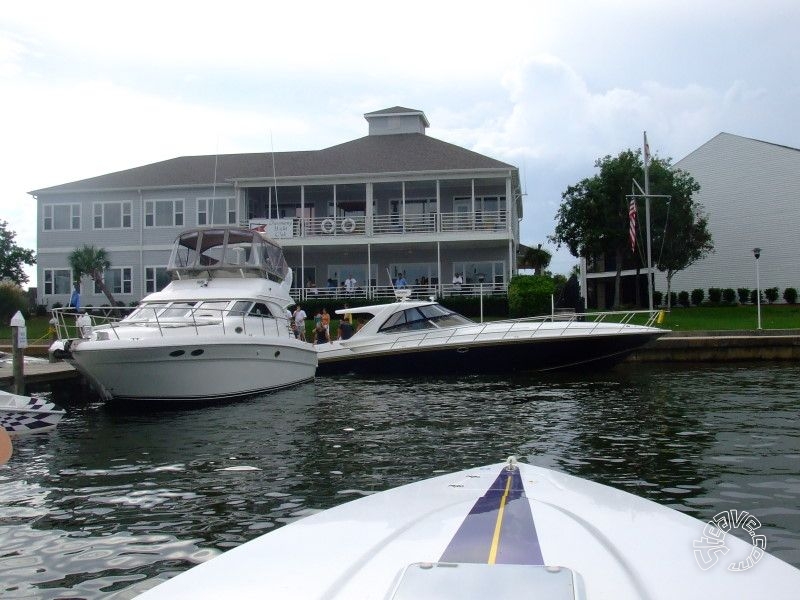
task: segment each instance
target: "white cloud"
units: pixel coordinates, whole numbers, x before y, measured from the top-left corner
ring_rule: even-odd
[[[317,149],[365,135],[363,113],[397,104],[425,110],[432,124],[429,134],[519,166],[527,177],[523,242],[540,243],[551,233],[562,190],[592,172],[595,158],[641,144],[642,130],[647,130],[652,150],[678,160],[721,130],[800,147],[800,72],[795,67],[800,57],[795,31],[800,5],[790,0],[730,1],[703,12],[690,0],[648,3],[617,0],[600,4],[496,1],[490,8],[478,1],[427,3],[415,0],[396,6],[357,0],[344,5],[312,1],[301,5],[233,1],[226,3],[144,0],[133,6],[90,0],[77,4],[42,0],[5,6],[0,22],[0,85],[3,95],[0,125],[5,140],[0,153],[6,186],[2,217],[9,220],[23,246],[36,247],[34,203],[26,191],[186,154]],[[563,271],[575,260],[566,256]]]

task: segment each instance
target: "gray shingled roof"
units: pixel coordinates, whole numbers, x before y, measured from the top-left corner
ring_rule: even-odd
[[[516,167],[455,145],[421,134],[370,135],[318,151],[274,152],[275,171],[278,177],[312,178],[322,176],[378,174],[382,173],[478,170],[489,169],[515,169]],[[216,160],[216,182],[230,182],[238,179],[273,178],[273,153],[235,154],[180,157],[78,181],[32,191],[36,195],[45,193],[164,187],[177,187],[213,184]]]

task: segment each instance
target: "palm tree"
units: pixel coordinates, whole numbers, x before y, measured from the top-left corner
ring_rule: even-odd
[[[541,275],[551,262],[552,256],[550,252],[542,248],[542,244],[538,244],[536,248],[529,247],[521,245],[520,249],[521,251],[518,258],[518,268],[534,269],[535,275]]]
[[[103,248],[97,248],[93,245],[85,245],[72,251],[68,257],[68,261],[78,282],[83,275],[88,275],[98,286],[108,299],[111,306],[116,306],[116,302],[104,283],[103,276],[103,272],[111,266],[107,251]]]

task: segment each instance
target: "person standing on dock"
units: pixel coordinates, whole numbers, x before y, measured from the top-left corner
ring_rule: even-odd
[[[297,329],[297,334],[298,338],[302,341],[306,341],[305,326],[305,322],[307,315],[300,305],[298,304],[294,312],[293,318]]]
[[[75,309],[76,313],[80,308],[80,282],[75,282],[74,286],[68,306]]]

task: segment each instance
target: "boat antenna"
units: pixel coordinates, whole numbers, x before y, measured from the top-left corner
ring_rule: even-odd
[[[279,213],[278,195],[277,184],[277,180],[276,169],[275,156],[273,140],[272,132],[270,129],[270,136],[271,152],[273,175],[273,185],[275,193],[275,199],[276,215],[280,214]]]

